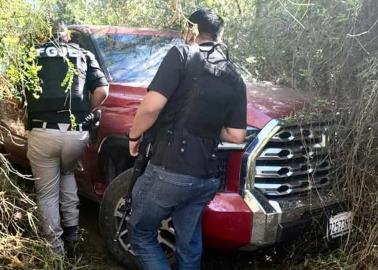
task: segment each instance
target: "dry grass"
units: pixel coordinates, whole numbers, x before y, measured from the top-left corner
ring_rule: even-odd
[[[18,176],[12,173],[16,173],[6,160],[3,155],[0,155],[0,160],[2,164],[0,171],[0,266],[1,269],[55,269],[59,270],[68,269],[92,269],[88,265],[84,265],[79,261],[70,261],[63,257],[55,255],[50,246],[43,237],[39,233],[36,204],[32,198],[28,195],[17,185],[15,180]],[[13,179],[10,175],[14,175]]]
[[[349,261],[352,262],[356,269],[374,269],[378,264],[378,155],[378,82],[377,78],[378,58],[372,58],[372,60],[367,62],[359,76],[365,83],[356,102],[352,106],[350,111],[344,115],[344,125],[339,125],[340,140],[335,148],[338,154],[340,167],[338,172],[341,177],[343,185],[343,190],[355,214],[354,221],[354,229],[349,242],[343,250],[347,251]]]
[[[333,114],[339,116],[335,128],[334,140],[332,145],[333,161],[336,171],[336,178],[340,180],[335,191],[348,202],[349,207],[354,213],[353,228],[349,235],[336,250],[329,250],[314,256],[306,257],[304,261],[290,266],[294,269],[377,269],[378,263],[378,145],[378,57],[373,56],[361,64],[361,71],[357,76],[360,82],[361,90],[350,95],[353,99],[339,101],[339,107],[335,108]],[[308,243],[311,248],[316,243]]]

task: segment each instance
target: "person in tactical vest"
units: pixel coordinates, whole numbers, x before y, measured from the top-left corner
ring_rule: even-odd
[[[246,117],[246,91],[244,82],[233,64],[228,58],[228,53],[224,45],[219,42],[224,28],[222,19],[210,10],[201,9],[190,15],[185,34],[186,44],[175,46],[169,50],[150,85],[147,93],[137,111],[129,136],[129,151],[132,156],[137,156],[144,133],[149,132],[154,139],[151,159],[143,175],[138,178],[132,192],[132,207],[131,216],[128,222],[131,247],[144,269],[157,270],[171,268],[158,242],[158,231],[162,220],[171,217],[175,229],[176,243],[176,254],[178,269],[200,269],[200,264],[202,251],[201,220],[203,209],[220,187],[220,180],[217,174],[217,146],[221,140],[233,143],[241,143],[245,140]],[[198,29],[198,37],[195,32],[196,25]]]
[[[35,180],[35,188],[38,202],[38,206],[42,219],[43,230],[56,253],[63,255],[65,250],[70,253],[79,237],[79,199],[77,193],[77,185],[73,173],[75,166],[89,139],[88,131],[90,124],[88,120],[92,109],[100,105],[108,95],[108,82],[93,54],[73,43],[68,43],[69,37],[68,28],[62,23],[56,23],[54,27],[55,39],[36,48],[37,62],[41,69],[38,73],[41,84],[42,92],[38,93],[26,92],[28,120],[28,149],[27,153]]]

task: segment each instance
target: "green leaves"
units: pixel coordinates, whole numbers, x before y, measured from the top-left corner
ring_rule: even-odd
[[[78,71],[76,70],[74,65],[68,58],[64,57],[64,61],[65,61],[68,67],[65,77],[61,83],[61,87],[65,88],[65,92],[67,93],[71,91],[72,84],[74,79],[75,75],[78,75]]]
[[[37,99],[42,91],[38,77],[38,72],[40,68],[35,62],[35,52],[33,48],[33,44],[37,43],[42,37],[45,38],[49,35],[46,35],[48,27],[47,20],[47,15],[41,10],[36,8],[37,0],[33,6],[30,1],[20,0],[0,0],[0,62],[4,71],[2,75],[2,84],[0,87],[0,94],[1,98],[17,99],[21,99],[24,91],[30,91]]]
[[[212,7],[214,3],[214,0],[206,0],[206,3],[208,7]]]
[[[74,114],[72,113],[71,108],[72,88],[73,81],[76,75],[78,75],[78,71],[75,67],[73,63],[66,57],[64,57],[64,61],[65,61],[68,67],[65,77],[61,83],[61,87],[65,88],[65,93],[67,93],[67,97],[69,101],[69,110],[68,108],[71,128],[71,130],[76,130],[77,124],[76,118]]]
[[[21,46],[17,61],[9,65],[8,69],[6,71],[5,76],[9,81],[11,85],[12,89],[13,97],[21,98],[22,92],[26,91],[31,92],[35,98],[39,98],[40,94],[42,93],[42,89],[40,85],[40,80],[37,73],[41,70],[41,66],[38,66],[35,61],[35,50],[34,48],[27,50],[26,46]]]

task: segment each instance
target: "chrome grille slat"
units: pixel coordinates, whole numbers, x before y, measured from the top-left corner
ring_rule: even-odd
[[[256,160],[255,182],[254,187],[258,189],[268,196],[280,196],[309,191],[315,188],[323,188],[330,185],[330,179],[331,165],[328,156],[328,151],[327,146],[329,134],[329,127],[324,123],[312,123],[314,124],[284,126],[272,137]]]
[[[311,140],[322,139],[322,135],[324,134],[324,129],[327,127],[321,126],[318,126],[314,127],[301,127],[297,129],[291,129],[285,128],[280,130],[277,134],[272,137],[271,142],[289,142],[294,141]]]
[[[306,146],[298,146],[290,148],[291,147],[269,147],[265,149],[262,153],[257,159],[258,161],[263,160],[289,160],[297,158],[302,158],[310,156],[310,157],[316,155],[323,155],[327,153],[326,149],[321,145],[319,144],[313,144],[311,150],[307,149]]]
[[[326,171],[330,169],[329,165],[322,167],[317,167],[321,164],[316,163],[312,164],[309,164],[303,163],[296,166],[297,167],[289,166],[256,166],[256,173],[255,177],[258,178],[285,178],[291,176],[304,175],[311,174],[315,172],[319,172]],[[308,168],[307,169],[303,170],[304,167]],[[320,162],[318,163],[322,163],[324,162]],[[282,171],[282,173],[279,172]]]
[[[291,184],[292,183],[280,184],[269,184],[257,183],[256,182],[255,187],[260,189],[263,193],[269,196],[279,196],[292,194],[307,191],[309,191],[316,187],[317,188],[323,188],[330,185],[329,181],[323,183],[322,184],[320,179],[319,181],[306,185],[303,186],[304,183],[308,183],[307,181],[303,181],[303,183]]]
[[[262,184],[270,184],[275,185],[290,184],[300,182],[305,182],[303,181],[310,183],[310,182],[314,183],[319,180],[316,179],[318,179],[329,178],[330,176],[328,172],[324,172],[326,173],[313,174],[309,175],[302,175],[294,177],[284,179],[274,178],[266,178],[260,179],[255,183]]]
[[[301,175],[301,176],[288,179],[275,179],[269,178],[263,179],[259,179],[258,184],[264,184],[271,185],[269,184],[276,185],[286,185],[284,184],[298,185],[298,183],[306,182],[310,184],[316,183],[326,178],[329,179],[330,176],[327,172],[327,174],[319,174]]]

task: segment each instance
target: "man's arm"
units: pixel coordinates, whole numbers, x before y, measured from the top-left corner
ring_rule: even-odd
[[[91,101],[91,109],[93,109],[99,106],[104,102],[108,95],[109,89],[109,87],[107,86],[99,86],[98,88],[97,86],[91,95],[90,103]]]
[[[246,134],[246,130],[244,129],[239,129],[233,128],[223,127],[221,131],[221,133],[220,137],[222,141],[239,144],[244,142],[245,140]]]
[[[154,124],[160,112],[163,108],[167,102],[167,98],[163,95],[155,91],[149,91],[144,98],[137,110],[136,115],[134,119],[132,128],[130,130],[129,137],[134,138],[138,138]],[[135,142],[129,141],[129,147],[130,155],[134,156],[138,155],[139,146],[140,140]]]
[[[234,97],[235,99],[227,116],[220,135],[220,139],[226,142],[234,143],[239,144],[244,142],[246,137],[247,117],[247,107],[246,88],[244,83],[241,78],[235,90]]]
[[[130,130],[129,137],[132,139],[138,138],[156,122],[160,112],[164,107],[169,99],[179,86],[181,71],[183,64],[183,56],[179,48],[175,46],[170,49],[160,65],[158,70],[148,88],[148,92],[139,106],[135,116],[132,128]],[[140,139],[136,141],[129,140],[129,147],[130,155],[134,156],[138,155],[139,145],[141,141]]]
[[[83,52],[86,57],[87,63],[87,67],[86,86],[89,90],[91,94],[90,98],[91,110],[99,106],[104,102],[108,95],[109,89],[108,82],[95,57],[94,54],[87,50],[83,50]]]

